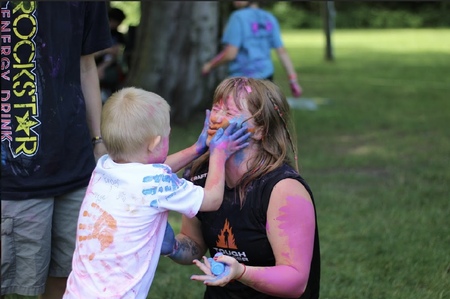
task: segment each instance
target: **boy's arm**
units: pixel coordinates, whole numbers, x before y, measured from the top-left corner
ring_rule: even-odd
[[[177,172],[183,168],[195,159],[201,155],[197,150],[197,148],[196,144],[193,145],[185,149],[170,155],[166,158],[165,164],[171,167],[172,171],[172,172],[176,173]]]
[[[185,149],[170,155],[166,159],[165,164],[171,167],[173,172],[177,172],[183,168],[191,162],[206,152],[208,148],[206,144],[206,141],[208,137],[208,134],[210,110],[206,110],[206,115],[204,123],[203,129],[196,143],[193,145]]]
[[[204,188],[204,197],[199,210],[202,211],[214,211],[218,209],[222,203],[225,184],[225,162],[234,153],[244,148],[249,144],[248,140],[251,134],[248,131],[247,125],[237,130],[238,123],[231,123],[226,129],[220,128],[216,133],[210,143],[210,153],[208,174]]]
[[[199,210],[202,211],[213,211],[218,210],[223,200],[223,196],[225,184],[225,164],[227,157],[225,151],[216,150],[211,152],[209,163],[209,169],[204,188],[204,195],[202,203]]]

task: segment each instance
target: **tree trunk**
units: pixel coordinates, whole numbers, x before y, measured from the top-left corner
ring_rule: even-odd
[[[220,69],[206,76],[201,76],[201,66],[218,53],[220,17],[219,12],[220,2],[162,1],[141,1],[141,20],[137,30],[135,49],[132,59],[127,85],[138,87],[154,92],[166,99],[171,106],[171,114],[173,122],[178,124],[185,123],[193,113],[210,107],[214,89],[226,73]]]
[[[334,60],[334,56],[331,36],[335,26],[335,15],[336,15],[333,1],[326,1],[324,2],[323,3],[323,21],[326,41],[325,54],[325,59],[328,61],[332,61]]]

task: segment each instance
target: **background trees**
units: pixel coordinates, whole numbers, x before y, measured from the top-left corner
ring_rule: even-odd
[[[215,86],[227,75],[225,67],[218,68],[207,76],[202,76],[200,71],[203,63],[219,52],[221,33],[229,14],[233,10],[231,1],[111,1],[110,5],[124,10],[127,15],[124,25],[137,26],[132,59],[130,63],[127,84],[153,91],[159,94],[169,102],[172,108],[172,118],[174,123],[185,123],[197,112],[209,107]],[[336,12],[335,24],[331,25],[337,29],[346,28],[399,28],[444,27],[450,26],[450,4],[445,2],[408,2],[336,1],[334,5]],[[278,18],[283,29],[330,28],[330,26],[324,26],[324,6],[328,1],[266,1],[261,6],[272,11]],[[324,35],[324,57],[329,60],[333,60],[330,32]]]
[[[137,26],[133,54],[130,63],[127,84],[143,88],[157,93],[167,100],[171,106],[172,119],[174,123],[185,123],[196,111],[203,110],[210,105],[214,88],[227,73],[224,67],[218,69],[207,76],[201,76],[201,67],[203,63],[218,53],[220,33],[228,15],[229,4],[217,1],[205,2],[179,1],[141,1],[140,6],[140,22]]]

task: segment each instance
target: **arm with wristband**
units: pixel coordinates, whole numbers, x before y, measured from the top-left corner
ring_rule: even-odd
[[[99,86],[99,81],[94,57],[94,53],[89,55],[85,55],[80,58],[80,68],[81,86],[86,105],[86,115],[89,128],[92,138],[91,140],[94,147],[94,154],[96,161],[103,155],[107,153],[107,151],[100,134],[100,128],[102,105]]]
[[[287,73],[289,78],[289,82],[292,94],[295,97],[299,97],[301,96],[303,92],[302,88],[298,82],[298,80],[297,75],[292,62],[285,48],[284,47],[280,47],[276,49],[277,54],[283,66]]]

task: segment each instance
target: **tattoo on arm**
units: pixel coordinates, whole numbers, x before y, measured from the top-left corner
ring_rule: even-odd
[[[193,259],[200,259],[202,256],[201,248],[198,244],[189,238],[184,236],[176,238],[176,248],[170,256],[171,259],[181,264],[192,264]]]

